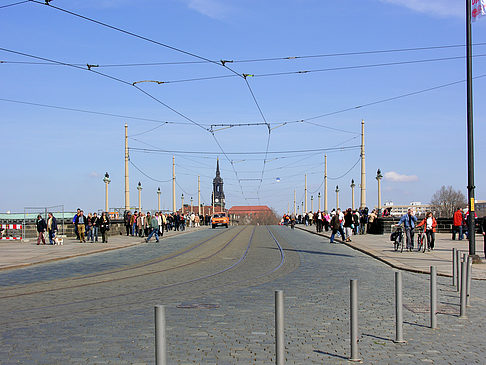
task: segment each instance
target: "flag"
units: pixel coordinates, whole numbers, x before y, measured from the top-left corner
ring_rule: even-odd
[[[471,17],[473,22],[480,18],[481,16],[486,15],[486,0],[471,0],[472,4],[471,11]]]

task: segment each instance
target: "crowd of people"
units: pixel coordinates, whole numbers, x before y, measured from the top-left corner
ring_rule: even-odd
[[[132,214],[131,211],[126,211],[123,218],[127,236],[131,236],[146,237],[146,243],[150,240],[152,236],[155,236],[156,242],[159,242],[159,237],[162,237],[164,233],[170,230],[179,231],[184,231],[186,226],[193,227],[199,227],[202,225],[211,225],[211,215],[200,215],[193,213],[184,214],[178,212],[169,214],[169,213],[156,212],[152,214],[149,212],[145,213],[136,211]]]
[[[338,232],[342,239],[350,243],[352,235],[372,233],[374,222],[377,216],[375,209],[370,215],[368,208],[357,210],[353,210],[349,208],[343,212],[338,208],[331,211],[332,212],[318,210],[317,212],[309,212],[302,215],[285,214],[280,223],[285,225],[300,224],[304,224],[307,226],[315,225],[317,233],[331,231],[331,243],[333,243],[335,236]]]

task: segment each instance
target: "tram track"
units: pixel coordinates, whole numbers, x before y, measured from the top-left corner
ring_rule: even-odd
[[[221,269],[202,275],[168,284],[153,286],[147,288],[114,294],[74,301],[68,301],[55,304],[18,309],[10,312],[16,316],[23,316],[17,320],[9,320],[7,324],[22,323],[34,320],[42,320],[59,319],[59,317],[67,314],[57,313],[59,308],[77,307],[81,306],[85,308],[76,309],[76,313],[81,313],[92,314],[102,310],[139,305],[141,297],[146,297],[153,293],[157,293],[163,290],[195,283],[217,277],[224,281],[224,274],[232,271],[242,266],[248,258],[251,249],[254,242],[254,237],[257,227],[253,227],[249,238],[245,248],[240,257],[229,265]],[[263,272],[252,275],[240,280],[231,280],[221,283],[214,281],[214,285],[210,286],[208,290],[218,289],[220,290],[231,286],[235,287],[242,284],[253,285],[258,281],[275,273],[285,264],[286,257],[283,247],[270,228],[266,227],[266,233],[276,246],[279,254],[278,262]],[[128,298],[132,296],[137,296],[137,301],[122,301],[122,304],[118,303],[119,298]],[[230,241],[226,243],[225,248],[240,235],[247,227],[243,227]],[[222,248],[216,253],[212,254],[211,257],[222,252]],[[41,313],[46,310],[50,311],[48,315]],[[263,230],[261,228],[259,232],[261,236]],[[85,307],[92,305],[91,309]],[[202,261],[207,258],[198,260],[198,262]],[[69,287],[76,289],[78,286]],[[108,303],[108,302],[118,301],[115,303]],[[42,295],[47,293],[36,293]],[[104,303],[101,305],[94,303]],[[25,314],[29,317],[25,319]],[[0,323],[4,325],[7,323]]]

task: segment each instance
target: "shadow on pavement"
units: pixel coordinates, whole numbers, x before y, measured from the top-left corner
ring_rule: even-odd
[[[370,334],[362,333],[362,336],[372,337],[373,338],[385,341],[389,341],[393,342],[393,339],[387,338],[382,337]]]
[[[339,254],[326,252],[320,251],[307,250],[291,249],[289,249],[287,248],[282,250],[287,251],[302,253],[314,254],[321,255],[337,256],[344,257],[353,257],[355,256],[344,254]],[[266,247],[267,249],[278,250],[278,248],[272,247]]]
[[[339,358],[342,359],[347,360],[350,358],[343,356],[327,352],[318,350],[314,350],[314,352],[319,354],[326,355]]]

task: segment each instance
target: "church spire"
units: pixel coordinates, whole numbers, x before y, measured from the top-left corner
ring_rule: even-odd
[[[220,177],[219,161],[219,156],[217,159],[217,166],[216,173],[216,177]]]

